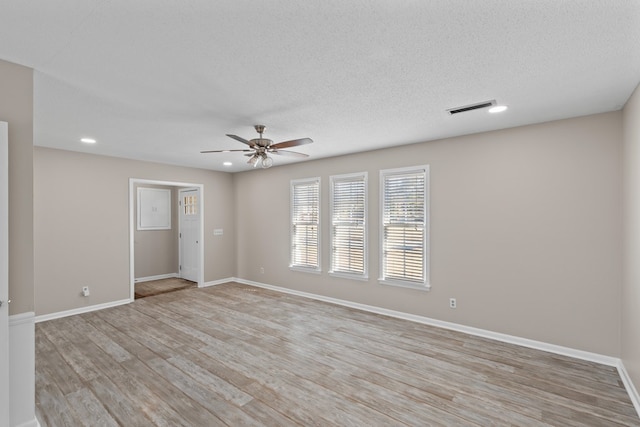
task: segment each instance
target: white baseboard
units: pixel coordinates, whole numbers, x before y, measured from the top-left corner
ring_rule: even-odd
[[[134,279],[134,283],[139,283],[158,280],[173,278],[178,278],[180,274],[176,273],[167,273],[169,274],[165,274],[152,276],[137,278]]]
[[[34,322],[35,314],[34,312],[24,312],[26,313],[22,313],[15,315],[10,315],[9,318],[9,327],[17,326],[23,324],[28,323],[32,323]]]
[[[203,283],[200,287],[209,287],[231,282],[238,281],[239,280],[233,277],[229,277],[231,278],[226,278],[208,282]]]
[[[133,301],[129,299],[125,299],[123,300],[115,301],[106,303],[73,309],[59,312],[36,316],[34,321],[37,323],[41,322],[65,317],[94,311],[126,304],[127,304]]]
[[[622,361],[619,361],[617,368],[622,381],[637,412],[640,416],[640,396],[629,375]]]

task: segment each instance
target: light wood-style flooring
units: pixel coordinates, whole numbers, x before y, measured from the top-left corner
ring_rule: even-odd
[[[640,421],[614,368],[312,300],[238,284],[226,284],[208,288],[184,290],[141,299],[123,306],[36,324],[36,412],[42,426],[355,426],[620,426],[639,426]]]
[[[197,283],[180,278],[169,278],[165,279],[136,283],[134,291],[135,299],[158,295],[165,293],[172,292],[189,288],[193,288],[197,287]]]

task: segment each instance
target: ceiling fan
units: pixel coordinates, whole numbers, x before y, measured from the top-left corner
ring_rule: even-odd
[[[248,163],[255,167],[260,163],[263,168],[270,168],[273,164],[273,159],[267,154],[273,154],[304,158],[309,156],[307,154],[281,149],[312,143],[313,141],[309,138],[304,138],[286,141],[273,144],[272,140],[263,137],[263,133],[265,129],[265,125],[255,125],[254,128],[259,134],[259,138],[255,138],[250,140],[245,139],[236,135],[228,134],[226,136],[248,145],[249,149],[217,150],[213,150],[201,151],[201,153],[239,152],[246,152],[245,156],[249,156]]]

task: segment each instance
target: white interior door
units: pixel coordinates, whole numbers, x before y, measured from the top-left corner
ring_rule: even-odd
[[[180,243],[180,277],[191,281],[198,282],[200,268],[199,264],[200,256],[200,245],[204,243],[200,241],[200,227],[201,201],[200,190],[197,188],[193,189],[185,189],[179,191],[180,199],[179,205],[180,217],[179,235]]]
[[[0,300],[1,304],[0,309],[0,426],[9,426],[9,351],[8,310],[8,126],[6,122],[0,122]]]

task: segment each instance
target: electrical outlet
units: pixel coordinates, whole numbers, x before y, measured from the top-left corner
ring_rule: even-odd
[[[457,307],[457,303],[455,298],[450,298],[449,303],[449,307],[452,309],[456,309]]]
[[[82,288],[82,296],[86,297],[90,295],[89,287],[87,286],[86,286]]]
[[[264,267],[260,267],[260,273],[263,274],[264,274],[265,270]]]

